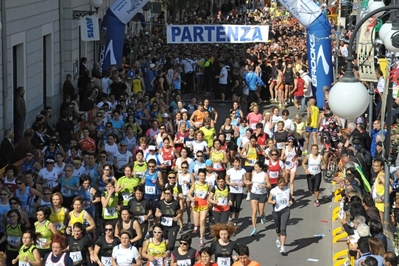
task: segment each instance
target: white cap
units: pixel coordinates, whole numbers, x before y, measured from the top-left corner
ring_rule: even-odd
[[[150,150],[156,150],[156,146],[155,145],[151,145],[147,148]]]
[[[148,66],[151,68],[154,68],[155,66],[156,65],[152,63]]]

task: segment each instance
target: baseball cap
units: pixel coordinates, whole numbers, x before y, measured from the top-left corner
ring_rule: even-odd
[[[163,113],[162,116],[162,118],[168,118],[170,116],[166,113]]]
[[[156,67],[155,66],[155,64],[151,63],[149,67],[152,68]]]
[[[55,163],[55,160],[53,156],[48,156],[50,157],[47,157],[45,162],[48,163]]]
[[[156,146],[155,145],[151,145],[147,148],[150,150],[154,150],[155,151],[156,150]]]
[[[122,140],[120,143],[120,145],[127,145],[127,141],[126,140]]]
[[[382,141],[379,141],[375,144],[382,147],[383,147],[383,145]]]
[[[205,163],[206,166],[212,166],[213,164],[212,160],[208,159],[207,159]]]

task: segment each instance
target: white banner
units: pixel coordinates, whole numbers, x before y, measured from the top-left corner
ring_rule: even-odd
[[[377,82],[377,78],[375,73],[374,54],[374,47],[372,41],[371,34],[374,33],[373,28],[373,23],[375,23],[375,19],[370,19],[364,23],[361,27],[357,48],[357,57],[359,72],[358,70],[360,81],[366,81]]]
[[[98,16],[97,14],[94,14],[89,16],[85,16],[80,19],[81,33],[81,37],[82,41],[99,41],[100,39]]]
[[[269,26],[241,25],[167,25],[167,43],[172,44],[180,44],[185,43],[189,44],[198,43],[243,43],[264,42],[268,41]]]
[[[126,24],[139,12],[143,12],[142,8],[147,4],[148,0],[115,0],[111,5],[109,8],[112,12],[122,23]]]
[[[321,8],[312,0],[279,0],[280,3],[304,26],[307,27],[311,24],[320,16],[321,12]]]

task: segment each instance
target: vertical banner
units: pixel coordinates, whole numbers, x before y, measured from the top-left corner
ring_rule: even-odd
[[[331,88],[333,81],[333,66],[332,61],[330,31],[331,33],[331,26],[326,16],[323,12],[307,29],[307,45],[309,68],[310,76],[312,80],[313,90],[313,95],[315,96],[318,108],[323,108],[324,102],[324,94],[323,87],[327,86]]]
[[[307,27],[311,25],[322,13],[322,11],[320,7],[312,0],[279,0],[280,3],[286,8],[288,12],[294,16],[303,26]]]
[[[123,52],[123,46],[125,34],[125,26],[137,13],[142,11],[142,9],[149,0],[115,0],[106,12],[106,14],[103,19],[102,28],[107,31],[107,39],[105,45],[101,45],[99,58],[100,71],[109,70],[111,65],[116,65],[117,68],[121,67]]]
[[[359,76],[360,80],[364,81],[377,82],[377,79],[375,74],[374,57],[374,49],[373,45],[371,35],[374,31],[373,31],[375,19],[371,18],[361,25],[360,33],[357,48],[357,59],[359,70]]]
[[[98,14],[92,14],[94,15],[86,16],[80,18],[81,36],[82,41],[99,41],[100,39],[99,25],[98,18]]]

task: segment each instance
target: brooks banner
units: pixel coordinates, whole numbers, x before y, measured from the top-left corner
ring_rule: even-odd
[[[361,26],[361,28],[358,42],[357,53],[357,58],[359,69],[359,76],[360,80],[364,81],[377,82],[375,71],[374,56],[374,49],[371,36],[372,32],[374,34],[372,22],[376,19],[370,19]]]
[[[268,41],[269,26],[241,25],[167,25],[167,43],[172,44],[178,44],[209,43],[241,43],[264,42]]]
[[[310,77],[311,77],[314,90],[313,96],[315,96],[318,108],[323,108],[324,102],[324,94],[323,87],[326,86],[331,89],[333,78],[333,69],[331,49],[331,43],[330,34],[331,26],[326,16],[323,12],[309,27],[306,28],[307,32],[307,43],[308,57]]]
[[[138,13],[143,11],[141,10],[149,0],[115,0],[110,6],[106,12],[106,14],[103,19],[102,25],[102,29],[107,31],[107,35],[106,44],[100,46],[100,53],[99,57],[100,71],[109,70],[111,65],[116,65],[117,68],[121,67],[126,24]]]
[[[280,3],[299,21],[303,26],[307,27],[311,25],[321,14],[322,13],[320,7],[312,0],[279,0]]]
[[[85,16],[80,19],[81,33],[81,37],[82,41],[99,41],[100,39],[99,26],[98,17],[97,13],[89,16]]]

